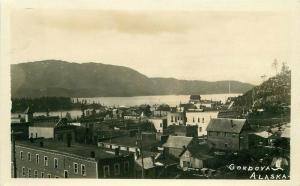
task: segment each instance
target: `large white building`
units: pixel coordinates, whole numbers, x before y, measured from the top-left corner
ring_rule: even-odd
[[[214,111],[205,111],[194,109],[196,110],[187,110],[186,113],[186,125],[197,125],[198,127],[198,136],[208,135],[206,129],[208,125],[209,121],[210,123],[211,118],[217,118],[218,114],[218,112]]]
[[[160,117],[152,117],[154,118],[150,118],[147,120],[153,124],[155,128],[158,133],[163,133],[164,131],[167,127],[167,119],[165,116],[164,118]]]
[[[185,117],[183,112],[173,111],[174,112],[170,111],[172,112],[168,112],[167,117],[167,124],[168,126],[173,125],[185,125]]]

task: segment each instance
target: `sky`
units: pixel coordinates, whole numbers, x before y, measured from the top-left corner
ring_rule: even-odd
[[[215,81],[224,80],[234,80],[256,84],[261,83],[263,73],[269,78],[275,74],[272,64],[276,58],[279,63],[285,62],[289,65],[291,61],[291,36],[292,22],[290,11],[266,10],[219,10],[185,8],[181,9],[141,9],[83,8],[69,9],[42,7],[23,7],[10,10],[10,57],[13,64],[39,60],[54,59],[80,63],[95,62],[129,67],[149,77],[171,77],[179,79]]]

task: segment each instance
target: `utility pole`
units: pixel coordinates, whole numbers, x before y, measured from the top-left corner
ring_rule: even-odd
[[[142,143],[142,137],[140,129],[140,126],[138,129],[138,137],[140,152],[141,156],[142,168],[142,178],[144,178],[144,163],[143,158]]]

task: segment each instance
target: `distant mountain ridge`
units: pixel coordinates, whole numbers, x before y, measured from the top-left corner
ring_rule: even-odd
[[[53,96],[80,97],[121,96],[135,96],[185,94],[207,94],[228,93],[228,81],[215,81],[217,82],[180,80],[172,78],[150,78],[130,68],[126,67],[96,63],[82,63],[82,64],[56,60],[45,60],[41,61],[16,64],[11,65],[11,89],[12,97],[30,97]],[[236,81],[230,81],[231,87],[231,93],[243,93],[251,89],[253,85]]]

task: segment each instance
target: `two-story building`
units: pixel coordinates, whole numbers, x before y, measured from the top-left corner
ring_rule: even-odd
[[[185,117],[184,112],[173,111],[169,111],[171,112],[168,112],[167,117],[167,124],[168,126],[173,125],[185,125]]]
[[[61,121],[59,117],[38,117],[40,118],[36,118],[30,123],[29,128],[29,138],[37,138],[41,137],[46,138],[54,138],[54,130],[55,128]]]
[[[189,146],[195,143],[195,138],[191,137],[181,136],[172,136],[170,135],[165,143],[162,145],[164,149],[165,153],[179,159],[180,156],[185,149]]]
[[[190,109],[186,111],[186,125],[190,125],[192,126],[196,125],[198,128],[198,136],[202,136],[207,135],[207,133],[206,129],[208,125],[208,124],[212,118],[217,118],[218,114],[218,112],[212,111],[204,111],[200,109]]]
[[[47,139],[49,140],[41,140],[19,141],[16,142],[15,149],[17,177],[20,178],[133,178],[134,174],[134,159],[132,154],[120,154],[119,151],[108,151],[94,146],[75,144],[58,142],[53,140]]]
[[[167,118],[165,117],[152,117],[147,120],[151,123],[152,123],[155,128],[156,132],[160,133],[164,133],[167,127]]]
[[[246,119],[240,119],[220,118],[215,118],[211,119],[209,124],[207,127],[207,141],[210,148],[225,150],[237,151],[245,149],[248,149],[248,134],[250,130],[250,127]]]
[[[123,136],[109,139],[98,142],[98,147],[109,149],[114,149],[118,148],[123,152],[130,152],[134,154],[135,158],[136,159],[140,157],[142,149],[144,151],[152,151],[160,145],[160,141],[155,140],[157,139],[155,134],[143,134],[140,136]]]

